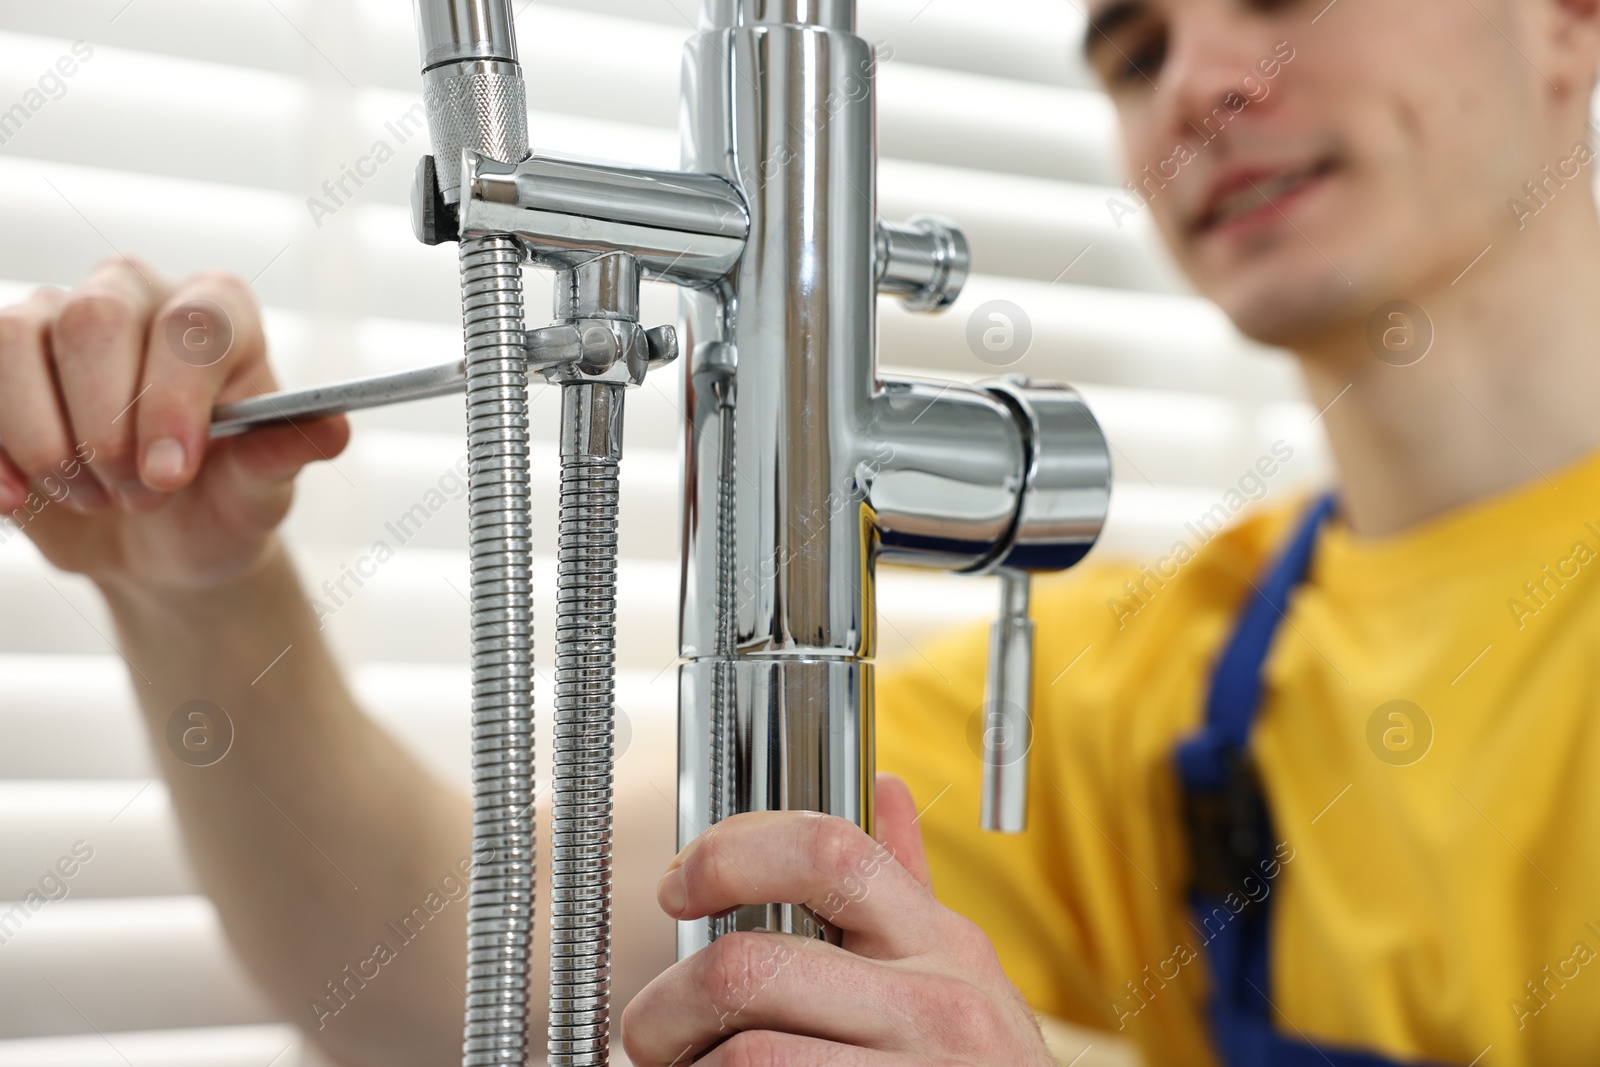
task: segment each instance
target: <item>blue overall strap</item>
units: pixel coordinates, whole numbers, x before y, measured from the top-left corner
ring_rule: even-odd
[[[1195,882],[1191,892],[1192,929],[1209,961],[1213,987],[1208,1011],[1217,1055],[1229,1067],[1392,1067],[1394,1061],[1368,1053],[1318,1046],[1283,1036],[1273,1026],[1270,992],[1270,953],[1272,884],[1280,869],[1270,815],[1248,755],[1248,736],[1262,700],[1262,669],[1292,593],[1308,573],[1319,530],[1337,504],[1331,492],[1310,505],[1291,541],[1256,584],[1212,673],[1204,726],[1177,747],[1175,759],[1183,791]]]
[[[1229,753],[1242,753],[1246,749],[1249,732],[1259,706],[1262,689],[1261,669],[1286,609],[1289,596],[1307,573],[1320,526],[1336,506],[1336,497],[1330,493],[1318,499],[1308,511],[1287,548],[1257,583],[1233,634],[1213,670],[1204,727],[1180,746],[1177,755],[1180,776],[1190,788],[1219,789],[1225,785]]]

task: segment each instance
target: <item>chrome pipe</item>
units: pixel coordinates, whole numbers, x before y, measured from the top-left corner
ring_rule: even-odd
[[[729,182],[713,175],[652,171],[538,155],[518,165],[507,165],[469,151],[462,165],[470,185],[470,195],[460,209],[461,234],[508,233],[519,237],[535,261],[558,269],[585,261],[602,252],[626,252],[637,262],[645,276],[687,286],[707,285],[722,280],[740,260],[749,226],[744,201]]]
[[[683,606],[680,617],[680,836],[684,842],[711,823],[713,815],[756,810],[823,810],[871,826],[872,656],[875,650],[874,521],[857,468],[875,459],[871,436],[878,269],[873,110],[870,92],[844,92],[843,76],[871,74],[873,50],[851,31],[854,5],[797,3],[707,4],[707,29],[688,44],[685,67],[685,170],[717,174],[734,184],[747,206],[750,230],[739,264],[722,286],[683,292],[682,309],[695,360],[686,379],[687,444]],[[828,937],[826,923],[794,906],[746,907],[723,921],[722,929],[769,929]],[[715,932],[701,922],[679,924],[680,955],[698,950]],[[731,366],[733,411],[718,397],[712,361]],[[734,619],[723,619],[717,590],[730,570],[735,581]],[[721,759],[721,813],[712,812],[713,739]],[[729,545],[720,517],[730,501],[738,537]],[[732,448],[723,448],[730,417]]]
[[[970,266],[970,253],[964,234],[950,222],[933,216],[919,216],[902,225],[880,221],[877,234],[878,292],[903,297],[912,311],[941,311],[954,302],[965,284]]]
[[[856,0],[703,0],[700,26],[702,30],[730,29],[735,27],[766,24],[811,25],[853,33],[856,27]]]
[[[1014,382],[974,386],[877,378],[875,295],[897,293],[921,311],[949,306],[964,284],[970,256],[958,230],[935,219],[880,224],[876,214],[872,49],[853,32],[853,4],[786,0],[708,0],[684,65],[684,169],[721,176],[736,188],[748,211],[749,231],[738,264],[723,281],[681,294],[693,362],[685,384],[686,441],[683,603],[680,618],[680,844],[726,815],[747,811],[804,809],[832,813],[871,828],[873,783],[872,660],[876,650],[875,567],[881,561],[973,572],[1051,570],[1077,562],[1098,537],[1108,503],[1111,465],[1103,435],[1075,392]],[[829,937],[826,923],[792,906],[747,907],[714,923],[679,924],[679,955],[689,955],[723,932],[762,928]],[[1005,645],[1004,692],[1020,687],[1024,628],[1013,615]],[[1002,782],[1010,797],[1025,774],[1024,767]]]
[[[417,5],[415,11],[423,71],[429,70],[446,63],[477,60],[499,60],[516,64],[518,58],[510,0],[429,0]]]

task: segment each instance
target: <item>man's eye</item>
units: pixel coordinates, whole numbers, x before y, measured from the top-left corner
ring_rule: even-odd
[[[1113,81],[1118,84],[1147,83],[1152,81],[1159,72],[1167,54],[1167,43],[1165,35],[1157,35],[1146,39],[1134,41],[1122,47],[1113,76]]]

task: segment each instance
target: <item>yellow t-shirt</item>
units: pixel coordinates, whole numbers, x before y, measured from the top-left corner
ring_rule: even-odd
[[[1387,539],[1358,539],[1336,518],[1322,531],[1307,583],[1294,595],[1267,662],[1264,701],[1251,740],[1285,860],[1275,882],[1270,991],[1283,1033],[1397,1057],[1507,1067],[1600,1064],[1600,648],[1600,451]],[[1036,584],[1035,721],[1028,833],[1010,838],[977,829],[986,627],[974,627],[882,674],[878,691],[878,766],[904,776],[917,798],[938,896],[989,932],[1009,973],[1037,1011],[1132,1038],[1152,1065],[1210,1064],[1203,940],[1184,910],[1188,867],[1171,752],[1199,724],[1211,665],[1257,575],[1284,544],[1310,495],[1248,516],[1210,541],[1151,565],[1096,563]]]

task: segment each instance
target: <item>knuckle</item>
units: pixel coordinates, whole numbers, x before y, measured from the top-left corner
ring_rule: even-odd
[[[838,816],[824,816],[813,821],[810,854],[815,871],[832,885],[855,877],[862,866],[866,851],[866,835],[854,824]]]
[[[147,280],[154,277],[155,273],[146,262],[137,257],[122,253],[113,253],[100,260],[91,274],[113,274],[131,278],[143,287]]]
[[[713,827],[685,860],[682,869],[686,893],[691,905],[699,897],[709,892],[713,892],[722,885],[727,865],[715,840]]]
[[[963,980],[946,979],[936,988],[931,999],[931,1024],[942,1031],[943,1047],[959,1055],[985,1052],[1006,1046],[1010,1040],[989,997],[977,987]]]
[[[973,921],[957,913],[949,912],[950,926],[943,939],[953,954],[970,961],[980,961],[987,964],[998,960],[991,940],[984,930]]]
[[[159,320],[164,322],[186,315],[190,321],[203,322],[207,329],[226,338],[226,349],[236,357],[251,362],[264,361],[266,345],[259,306],[250,284],[233,271],[210,269],[190,277],[171,297],[162,308]],[[204,307],[201,313],[196,305]]]
[[[96,270],[130,269],[138,264],[132,257],[122,253],[112,253],[102,258],[96,265]]]
[[[992,955],[994,948],[983,928],[959,912],[950,912],[946,914],[947,924],[939,939],[954,952],[963,955]]]
[[[721,937],[706,948],[701,980],[703,991],[720,1015],[740,1010],[753,999],[756,989],[758,968],[766,956],[763,946],[765,939],[758,934],[746,932],[734,932]]]
[[[764,1031],[746,1031],[732,1037],[720,1047],[721,1061],[728,1067],[794,1067],[795,1061],[787,1058],[775,1033]]]
[[[237,297],[246,305],[253,305],[254,297],[249,284],[236,272],[218,268],[211,268],[195,274],[184,288],[189,291],[201,289]]]
[[[644,995],[635,997],[626,1004],[619,1018],[620,1037],[623,1049],[630,1061],[637,1063],[649,1062],[648,1051],[638,1032],[640,1028],[636,1025],[643,1009],[639,1006],[644,1000]]]
[[[102,292],[77,293],[67,299],[56,319],[54,336],[66,346],[87,347],[107,344],[137,332],[141,326],[138,310],[130,299],[120,295]]]

